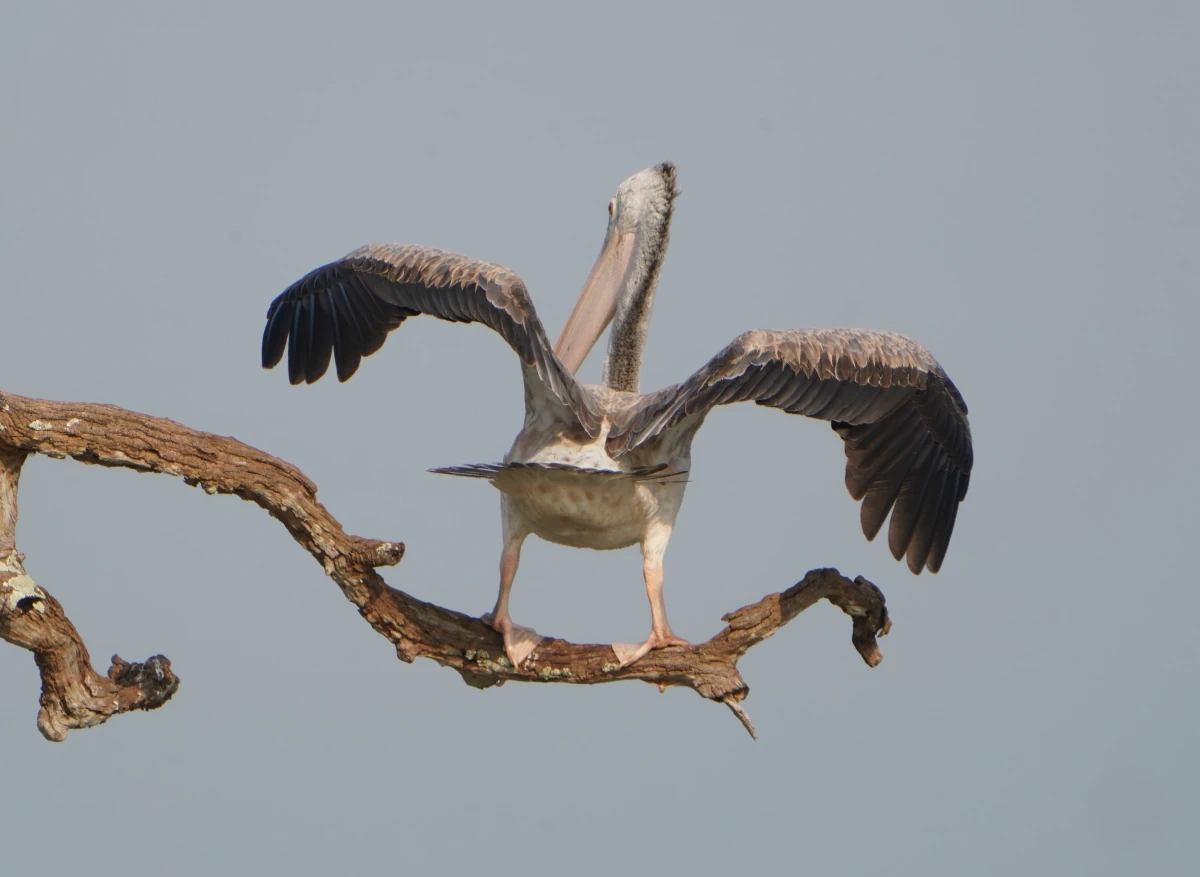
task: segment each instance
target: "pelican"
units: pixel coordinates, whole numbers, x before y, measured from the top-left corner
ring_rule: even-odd
[[[345,382],[406,318],[424,313],[450,322],[479,322],[501,334],[521,360],[525,403],[524,423],[503,462],[430,470],[489,480],[501,493],[502,548],[497,602],[483,619],[502,635],[509,660],[516,669],[532,656],[542,637],[511,620],[509,601],[523,543],[531,534],[561,545],[604,550],[640,545],[651,616],[651,632],[642,644],[612,644],[620,665],[630,665],[654,649],[686,644],[669,625],[663,593],[663,559],[685,493],[693,439],[712,407],[743,400],[830,422],[845,444],[847,489],[861,504],[861,528],[871,541],[891,512],[888,548],[916,574],[940,569],[968,483],[973,455],[966,403],[927,348],[896,333],[850,329],[753,330],[744,333],[683,382],[645,395],[638,388],[647,328],[665,252],[677,190],[675,165],[665,162],[627,178],[610,201],[604,245],[556,344],[552,347],[520,277],[505,267],[422,246],[372,243],[308,274],[281,293],[269,306],[262,344],[262,364],[271,369],[287,354],[290,383],[313,382],[325,375],[332,357],[339,380]],[[585,385],[573,376],[611,322],[601,385]]]

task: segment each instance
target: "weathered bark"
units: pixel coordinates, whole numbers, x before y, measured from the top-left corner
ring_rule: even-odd
[[[179,687],[168,660],[159,654],[143,664],[129,664],[114,654],[107,676],[100,676],[92,667],[88,650],[58,601],[26,575],[23,564],[24,556],[16,551],[17,487],[26,453],[0,442],[0,638],[33,652],[42,678],[41,709],[38,716],[38,728],[48,740],[63,741],[69,729],[92,727],[119,713],[159,708]]]
[[[468,684],[481,689],[511,680],[586,684],[637,679],[663,686],[682,686],[730,707],[753,736],[754,729],[741,704],[749,690],[736,667],[742,655],[820,599],[827,599],[853,617],[852,642],[870,667],[882,659],[875,639],[890,629],[884,597],[875,586],[861,577],[851,580],[830,569],[812,570],[795,586],[724,616],[728,626],[705,643],[656,651],[623,669],[608,645],[580,645],[547,638],[521,669],[510,666],[499,635],[477,618],[425,602],[388,586],[375,569],[400,562],[404,544],[350,536],[316,499],[316,487],[296,467],[227,437],[199,432],[176,423],[106,405],[38,400],[0,393],[0,497],[0,565],[0,615],[0,638],[34,651],[44,684],[39,728],[48,739],[63,740],[68,729],[95,725],[118,713],[161,706],[179,687],[167,660],[159,655],[142,665],[129,665],[115,657],[107,679],[92,670],[85,645],[57,602],[25,575],[15,541],[17,481],[24,456],[33,452],[87,463],[175,475],[209,493],[231,493],[265,508],[316,559],[373,628],[394,644],[399,658],[408,663],[421,656],[457,670]]]

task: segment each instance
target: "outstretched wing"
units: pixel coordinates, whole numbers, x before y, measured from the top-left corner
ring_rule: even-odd
[[[965,401],[938,363],[922,345],[898,334],[861,330],[755,331],[744,333],[685,382],[641,398],[610,431],[609,453],[623,454],[663,434],[692,415],[703,415],[714,406],[745,400],[829,421],[846,443],[846,485],[853,498],[861,501],[861,524],[867,539],[874,539],[891,511],[888,543],[894,558],[905,557],[914,574],[926,568],[935,573],[941,567],[955,523],[958,506],[966,494],[974,456]]]
[[[576,416],[589,433],[596,434],[600,420],[589,394],[558,361],[521,279],[510,269],[419,245],[370,244],[312,272],[290,286],[271,303],[263,336],[262,361],[264,368],[272,368],[282,360],[286,347],[290,383],[314,382],[326,373],[332,356],[340,382],[353,376],[363,358],[380,349],[389,333],[410,316],[426,314],[452,322],[478,322],[501,334],[527,367]]]

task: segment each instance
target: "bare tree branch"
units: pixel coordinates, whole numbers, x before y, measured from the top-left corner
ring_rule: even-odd
[[[726,704],[753,736],[754,728],[741,703],[749,691],[736,666],[741,656],[820,599],[827,599],[853,617],[852,642],[870,667],[883,659],[875,639],[890,629],[884,597],[877,587],[861,577],[851,580],[830,569],[812,570],[795,586],[724,616],[728,626],[703,644],[657,650],[622,669],[609,645],[579,645],[556,639],[544,640],[521,669],[508,662],[500,636],[477,618],[425,602],[388,586],[375,570],[401,561],[404,543],[349,536],[316,498],[316,487],[294,466],[229,438],[193,430],[180,424],[106,405],[36,400],[0,392],[0,459],[9,461],[0,480],[0,558],[7,556],[9,578],[0,582],[0,637],[34,651],[43,677],[43,707],[38,726],[49,739],[62,740],[68,728],[88,727],[122,711],[160,707],[179,685],[161,655],[142,665],[128,665],[116,658],[107,680],[92,671],[84,645],[56,601],[25,576],[12,532],[16,522],[16,492],[21,460],[31,452],[88,463],[175,475],[209,493],[231,493],[265,508],[316,559],[373,628],[392,642],[401,661],[425,657],[458,671],[469,685],[482,689],[511,680],[584,684],[637,679],[661,686],[684,686],[711,700]],[[48,629],[40,639],[29,635],[35,622]],[[117,697],[101,683],[125,693]],[[43,659],[55,647],[56,660]]]
[[[16,551],[17,485],[26,454],[0,442],[0,638],[33,652],[42,678],[41,709],[38,716],[38,728],[47,739],[58,742],[64,740],[69,729],[92,727],[119,713],[158,708],[176,692],[179,683],[165,657],[158,655],[141,664],[129,664],[114,654],[107,677],[100,676],[91,665],[89,653],[78,632],[66,616],[60,603],[27,575],[23,565],[24,556]]]

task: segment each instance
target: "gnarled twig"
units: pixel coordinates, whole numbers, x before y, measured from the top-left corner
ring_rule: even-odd
[[[870,667],[882,660],[875,638],[890,629],[884,597],[874,585],[861,577],[851,580],[830,569],[812,570],[795,586],[724,616],[728,626],[702,645],[655,650],[629,667],[620,667],[609,645],[579,645],[556,639],[545,639],[521,669],[508,662],[500,636],[477,618],[422,601],[388,586],[375,569],[399,563],[405,550],[402,542],[365,539],[347,534],[316,498],[316,487],[294,466],[229,438],[196,431],[169,420],[141,415],[108,405],[35,400],[0,392],[0,448],[10,460],[35,452],[94,464],[176,475],[209,493],[232,493],[264,507],[316,559],[373,628],[392,642],[401,661],[425,657],[457,670],[468,684],[483,689],[509,680],[592,684],[628,679],[690,688],[705,698],[728,705],[752,736],[755,730],[741,703],[749,691],[736,666],[742,655],[820,599],[827,599],[853,617],[853,643]],[[128,704],[101,715],[85,695],[103,679],[90,668],[85,647],[56,601],[39,588],[36,604],[46,607],[54,635],[74,648],[71,659],[46,662],[33,642],[10,634],[15,622],[29,621],[28,598],[7,599],[0,610],[0,637],[35,651],[43,677],[43,715],[47,714],[47,690],[63,705],[53,721],[39,719],[39,726],[49,739],[62,739],[68,728],[94,725],[119,712],[159,707],[179,686],[165,658],[153,658],[145,665],[126,665],[115,657],[109,683],[128,693]],[[15,524],[18,463],[9,481],[0,480],[0,558],[4,551],[3,522]],[[10,532],[9,557],[18,557]]]

